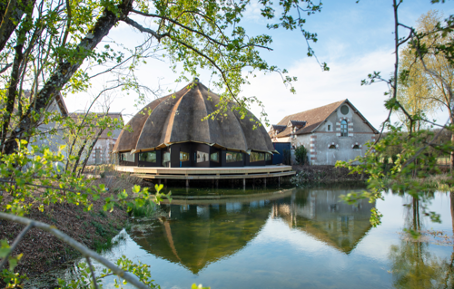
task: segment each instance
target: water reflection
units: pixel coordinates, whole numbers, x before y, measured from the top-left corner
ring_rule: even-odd
[[[202,198],[181,195],[173,200],[171,205],[164,205],[168,217],[153,221],[137,221],[126,238],[125,244],[113,249],[107,257],[113,260],[122,255],[150,264],[153,278],[163,288],[186,288],[193,283],[208,285],[212,288],[344,288],[348,289],[377,288],[449,288],[454,287],[452,243],[446,242],[439,245],[434,242],[412,242],[401,233],[403,229],[443,231],[445,235],[451,236],[452,224],[454,217],[454,199],[443,193],[428,194],[425,199],[415,200],[402,194],[387,193],[384,200],[378,200],[376,204],[370,204],[365,200],[353,206],[338,201],[338,195],[349,193],[352,189],[319,189],[294,189],[275,192],[268,191],[242,195],[234,190],[228,192],[216,191],[201,194]],[[384,215],[380,226],[373,228],[369,225],[370,209],[375,207]],[[442,225],[432,223],[424,213],[422,207],[441,214]],[[219,200],[209,200],[214,194]],[[106,280],[105,285],[113,283]]]
[[[440,258],[431,252],[430,242],[424,239],[413,239],[410,234],[401,240],[400,245],[392,245],[390,249],[389,258],[391,262],[391,270],[393,278],[393,284],[395,288],[454,288],[454,272],[453,268],[454,256],[454,249],[450,259]],[[427,232],[426,224],[421,220],[421,216],[424,212],[422,207],[435,198],[433,193],[424,195],[420,198],[416,198],[412,196],[402,196],[406,203],[404,211],[405,221],[405,228],[407,232]],[[454,224],[454,204],[453,195],[451,192],[450,197],[450,204],[452,224]]]
[[[172,204],[164,207],[168,212],[170,218],[163,218],[141,226],[147,230],[135,229],[132,234],[133,239],[144,249],[155,256],[181,265],[196,274],[211,263],[233,255],[245,247],[250,241],[254,239],[268,220],[281,219],[292,229],[304,232],[322,242],[344,253],[349,254],[371,227],[369,222],[370,210],[376,204],[363,201],[355,205],[348,205],[338,200],[339,196],[348,192],[341,190],[301,190],[291,189],[276,193],[217,200],[196,199],[174,200]]]
[[[278,217],[283,219],[290,227],[307,233],[317,239],[324,242],[342,252],[349,254],[355,247],[362,238],[370,230],[371,226],[369,221],[371,213],[371,209],[375,207],[375,203],[370,203],[366,200],[360,200],[357,204],[349,205],[339,200],[339,196],[346,193],[345,191],[319,190],[311,190],[292,195],[290,202],[274,202],[272,210],[272,218]]]
[[[251,197],[229,200],[177,200],[171,203],[183,203],[179,205],[168,205],[164,208],[169,212],[169,219],[163,218],[153,228],[152,232],[148,231],[147,234],[135,234],[134,237],[139,245],[154,255],[175,263],[178,263],[196,274],[208,264],[229,256],[242,249],[251,240],[256,236],[265,223],[269,216],[273,200],[268,194],[266,197]],[[284,198],[292,194],[295,190],[287,190],[275,198]]]

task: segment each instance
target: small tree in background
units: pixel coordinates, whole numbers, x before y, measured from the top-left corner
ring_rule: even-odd
[[[295,157],[296,161],[298,164],[303,165],[307,164],[307,149],[302,145],[300,146],[298,146],[295,150]]]

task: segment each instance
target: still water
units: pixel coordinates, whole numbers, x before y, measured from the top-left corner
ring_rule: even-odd
[[[164,288],[189,288],[192,283],[202,284],[214,289],[225,288],[449,288],[453,285],[453,256],[451,202],[449,194],[439,193],[428,195],[428,203],[417,202],[407,196],[401,196],[391,193],[385,194],[385,200],[373,203],[363,200],[352,206],[339,201],[339,195],[361,190],[315,188],[311,189],[289,189],[261,194],[235,196],[230,191],[231,198],[214,200],[200,199],[174,199],[171,205],[162,205],[168,216],[159,220],[137,222],[128,233],[122,232],[124,240],[104,256],[114,260],[122,255],[150,265],[153,279]],[[443,232],[435,240],[427,234],[421,242],[411,241],[403,232],[404,228],[421,230],[425,232]],[[377,208],[383,215],[382,224],[373,229],[369,222],[371,208]],[[440,213],[442,223],[432,223],[422,210],[425,205],[427,210]]]

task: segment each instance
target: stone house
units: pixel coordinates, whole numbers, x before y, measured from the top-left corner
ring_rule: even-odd
[[[364,145],[368,142],[375,141],[378,132],[356,108],[351,103],[348,99],[346,99],[320,107],[286,116],[276,125],[272,125],[269,134],[273,142],[290,142],[293,149],[301,145],[307,148],[308,152],[308,160],[311,165],[334,165],[338,160],[345,161],[352,160],[361,154],[362,157],[368,148]]]
[[[105,129],[102,133],[98,139],[95,144],[86,165],[108,164],[115,163],[114,159],[112,155],[113,148],[120,134],[121,129]],[[123,118],[121,112],[115,112],[113,113],[96,113],[98,117],[102,117],[107,116],[113,119],[118,119],[123,124]],[[71,113],[71,117],[81,119],[84,117],[85,113]]]
[[[29,145],[36,145],[40,147],[44,146],[48,146],[50,150],[55,152],[58,151],[59,147],[63,145],[66,145],[66,141],[63,136],[61,132],[64,128],[62,128],[60,123],[57,123],[53,121],[49,121],[44,123],[43,122],[39,124],[38,129],[39,133],[34,136],[30,138]],[[68,110],[65,103],[63,96],[58,92],[55,97],[51,102],[47,109],[47,112],[54,113],[66,117],[68,116]],[[66,151],[63,150],[62,153],[66,155]],[[26,94],[30,94],[27,90]]]

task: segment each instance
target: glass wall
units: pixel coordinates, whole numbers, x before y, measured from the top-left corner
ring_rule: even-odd
[[[151,162],[156,163],[156,151],[150,151],[152,152],[148,152],[140,153],[139,156],[139,161]]]
[[[197,158],[196,159],[197,163],[209,161],[209,154],[205,152],[197,151],[197,155],[196,153]]]
[[[265,156],[265,161],[271,161],[272,159],[272,155],[268,153],[266,153]]]
[[[226,161],[227,163],[232,162],[236,162],[243,161],[243,154],[239,152],[226,152]]]
[[[180,152],[180,162],[189,161],[190,159],[189,153],[181,151]]]
[[[165,167],[170,167],[171,161],[171,153],[169,152],[164,152],[162,156],[162,165]]]
[[[212,153],[210,157],[210,159],[211,161],[219,163],[219,152],[214,152],[216,153]]]
[[[250,162],[264,161],[265,159],[265,155],[264,153],[252,152],[251,151],[250,158]]]
[[[135,160],[134,156],[136,155],[129,153],[131,152],[127,152],[125,153],[120,153],[120,160],[130,162],[134,162]]]

